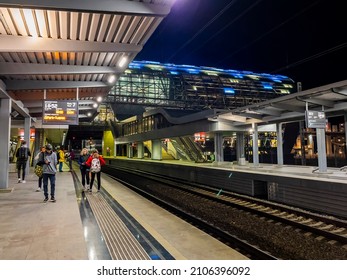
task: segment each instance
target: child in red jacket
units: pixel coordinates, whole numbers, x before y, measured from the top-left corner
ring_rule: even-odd
[[[90,167],[91,177],[90,183],[89,192],[92,192],[92,189],[95,178],[95,174],[97,176],[98,186],[98,190],[97,190],[99,193],[101,186],[101,166],[105,165],[106,164],[105,161],[101,155],[100,156],[98,152],[95,148],[95,150],[93,150],[92,154],[88,159],[86,162],[86,165]]]

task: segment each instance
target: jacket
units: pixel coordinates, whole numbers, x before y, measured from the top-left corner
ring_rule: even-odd
[[[56,174],[57,170],[56,167],[58,163],[56,153],[53,152],[49,153],[46,151],[43,156],[43,158],[44,164],[42,165],[43,169],[43,174]],[[45,163],[46,160],[50,163],[48,164]]]
[[[90,156],[91,155],[87,154],[85,155],[81,155],[78,160],[78,164],[80,165],[80,169],[82,170],[84,169],[89,170],[89,166],[87,165],[86,164],[86,163]]]
[[[99,154],[99,158],[98,158],[100,162],[100,166],[102,166],[106,164],[106,163],[102,156],[100,155]],[[90,156],[86,162],[86,164],[89,168],[90,167],[93,159],[93,156]]]

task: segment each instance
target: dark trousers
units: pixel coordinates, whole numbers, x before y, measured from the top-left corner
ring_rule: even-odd
[[[91,173],[90,189],[92,189],[95,177],[95,176],[97,177],[98,185],[98,190],[100,190],[101,186],[101,180],[100,182],[101,176],[101,172],[96,172],[98,173]]]
[[[38,188],[42,188],[43,176],[41,177],[39,177],[38,182]]]
[[[19,161],[21,160],[17,161],[17,168],[18,178],[21,178],[20,175],[22,169],[22,180],[25,180],[26,170],[26,165],[27,161]]]
[[[48,179],[50,180],[51,192],[51,197],[55,197],[55,183],[56,179],[55,174],[43,174],[43,182],[44,194],[45,198],[48,198]]]
[[[90,181],[89,174],[89,170],[88,170],[84,168],[81,169],[81,170],[82,186],[85,187],[85,184],[89,185]]]
[[[67,161],[69,166],[70,171],[72,171],[72,159],[68,159]]]

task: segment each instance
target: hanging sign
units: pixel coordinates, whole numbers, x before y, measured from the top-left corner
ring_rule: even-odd
[[[306,120],[306,124],[307,128],[321,128],[325,129],[326,127],[326,121],[325,112],[321,111],[312,111],[306,110],[305,115]]]
[[[59,125],[78,125],[78,100],[53,100],[55,101],[44,100],[43,109],[43,115],[42,124]]]

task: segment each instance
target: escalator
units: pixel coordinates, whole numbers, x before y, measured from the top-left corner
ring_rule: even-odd
[[[199,163],[206,162],[207,161],[204,156],[200,148],[194,141],[192,138],[187,136],[188,137],[179,137],[179,139],[181,143],[184,148],[185,153],[188,155],[191,160],[197,162],[195,163]]]

